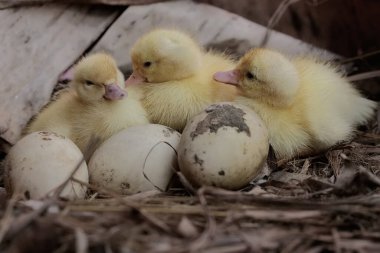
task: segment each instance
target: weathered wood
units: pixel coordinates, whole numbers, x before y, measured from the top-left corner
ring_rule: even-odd
[[[148,4],[158,2],[167,1],[169,0],[0,0],[0,9],[3,9],[17,6],[32,5],[44,3],[53,3],[51,2],[60,3],[71,3],[92,4],[97,4],[118,5],[135,5]]]
[[[106,33],[94,48],[94,50],[105,50],[110,52],[114,55],[124,71],[130,69],[130,60],[129,51],[136,40],[143,34],[155,27],[169,27],[179,28],[189,32],[195,36],[203,45],[216,47],[220,49],[225,49],[229,47],[240,55],[250,48],[259,45],[266,31],[265,27],[249,21],[236,15],[206,4],[199,4],[189,1],[176,1],[172,2],[159,3],[146,6],[132,6],[126,10]],[[301,41],[284,34],[274,31],[271,36],[268,42],[268,47],[274,48],[290,54],[313,53],[318,54],[323,58],[332,58],[334,55],[326,51],[314,47]]]
[[[377,32],[378,16],[380,12],[380,1],[372,0],[336,0],[330,1],[320,0],[316,1],[304,0],[291,4],[274,28],[276,30],[290,35],[319,47],[325,48],[334,52],[348,57],[352,57],[374,51],[379,50],[380,40],[380,33]],[[194,0],[198,2],[209,3],[237,14],[263,25],[267,25],[270,18],[283,0],[272,0],[268,1],[258,0],[241,0],[237,1],[225,0]]]
[[[1,57],[0,64],[0,75],[1,79],[0,92],[0,136],[9,142],[14,143],[19,137],[21,130],[32,115],[36,113],[49,100],[59,74],[69,66],[103,33],[105,29],[116,17],[119,12],[118,8],[97,8],[86,6],[56,5],[43,5],[45,6],[9,9],[0,11],[0,53]]]

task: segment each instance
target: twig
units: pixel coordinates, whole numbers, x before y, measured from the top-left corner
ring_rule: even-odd
[[[199,252],[206,244],[210,239],[216,232],[216,224],[215,220],[211,215],[209,208],[208,208],[206,199],[204,195],[205,187],[204,189],[203,187],[198,190],[197,195],[199,199],[201,205],[204,211],[207,221],[206,228],[202,233],[195,241],[191,243],[190,247],[190,252]]]
[[[54,203],[56,203],[56,199],[52,198],[45,201],[40,208],[37,209],[30,213],[25,214],[20,217],[16,220],[15,220],[10,228],[5,234],[3,238],[4,241],[8,240],[12,238],[18,234],[30,224],[38,217],[43,213]]]
[[[84,160],[83,158],[77,165],[70,175],[67,180],[66,180],[58,187],[54,193],[53,197],[48,199],[44,202],[43,203],[41,207],[37,209],[30,213],[25,214],[20,217],[16,220],[14,222],[9,229],[5,234],[3,237],[4,241],[12,238],[19,233],[30,224],[38,217],[43,213],[53,204],[57,202],[59,196],[68,182],[69,182],[72,176],[79,168]]]
[[[380,70],[374,70],[376,71],[371,71],[358,74],[352,75],[347,77],[347,80],[351,82],[363,80],[378,77],[380,77]]]
[[[143,217],[151,224],[163,231],[168,233],[172,233],[172,231],[169,226],[154,217],[143,210],[135,203],[125,198],[124,198],[115,192],[111,190],[104,187],[101,188],[84,182],[77,179],[73,178],[73,181],[77,182],[86,186],[91,189],[107,194],[114,198],[121,204],[130,208],[131,208],[136,211]]]
[[[14,195],[9,201],[2,219],[0,223],[1,224],[0,229],[0,243],[2,242],[4,237],[6,234],[7,230],[11,227],[13,219],[12,220],[13,216],[12,215],[13,209],[15,205],[18,200],[19,199],[17,195]]]
[[[347,199],[330,200],[318,201],[313,201],[297,198],[271,198],[251,195],[246,193],[240,192],[236,192],[225,190],[219,188],[207,187],[203,187],[204,194],[207,195],[216,197],[216,196],[220,199],[243,202],[241,201],[248,201],[252,204],[267,206],[280,206],[284,208],[288,207],[299,208],[306,210],[314,209],[318,208],[327,209],[332,209],[339,207],[350,205],[373,206],[380,206],[379,196],[372,196]]]
[[[113,198],[114,198],[124,205],[126,205],[131,208],[138,208],[138,205],[132,201],[130,201],[124,198],[120,195],[114,191],[105,187],[99,187],[82,181],[75,178],[73,178],[72,181],[76,182],[85,186],[90,189],[97,191],[99,193],[107,194],[108,195]]]
[[[365,54],[359,55],[351,58],[343,59],[338,62],[341,64],[345,64],[359,59],[364,60],[362,59],[367,58],[373,56],[378,55],[380,54],[380,50],[376,50]]]
[[[39,4],[56,2],[63,3],[72,3],[79,4],[77,3],[86,4],[96,4],[117,5],[141,5],[167,1],[169,0],[9,0],[7,1],[2,1],[0,4],[0,10],[9,8],[13,7],[17,7],[27,5],[35,5]]]
[[[317,6],[322,4],[330,0],[309,0],[307,1],[306,2],[306,3],[313,6]]]
[[[332,236],[334,244],[334,251],[337,253],[343,252],[341,250],[341,243],[340,236],[336,228],[333,228],[332,231]]]
[[[77,227],[77,228],[74,229],[75,233],[75,237],[76,253],[87,253],[88,251],[89,241],[88,243],[88,238],[83,229]]]
[[[78,163],[74,169],[70,174],[68,178],[60,185],[58,186],[54,192],[53,197],[54,198],[59,198],[60,195],[66,186],[69,181],[72,180],[74,175],[79,169],[85,161],[84,157],[82,157],[82,158],[79,163]]]
[[[16,220],[5,234],[3,238],[5,241],[12,238],[19,233],[30,224],[38,217],[43,213],[53,204],[57,202],[60,195],[69,181],[73,179],[72,177],[78,170],[81,166],[85,158],[85,154],[83,157],[70,174],[68,178],[59,186],[55,189],[53,196],[43,202],[42,206],[30,213],[25,214],[20,217]],[[91,149],[93,145],[97,140],[95,139],[91,139],[84,153],[88,153]]]
[[[290,5],[299,1],[301,0],[283,0],[279,5],[274,13],[268,22],[266,32],[262,41],[260,45],[262,47],[264,47],[267,43],[269,39],[270,34],[273,28],[279,21],[286,11]]]

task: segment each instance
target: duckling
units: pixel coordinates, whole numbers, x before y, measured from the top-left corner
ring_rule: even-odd
[[[117,67],[115,60],[110,55],[103,53],[97,53],[83,58],[74,68],[74,74],[69,88],[58,96],[57,100],[53,101],[44,109],[36,117],[27,128],[26,134],[36,131],[51,131],[65,136],[69,138],[84,152],[88,143],[92,137],[97,137],[101,143],[115,133],[130,126],[149,123],[146,113],[140,101],[142,94],[138,89],[131,87],[125,90],[124,76]],[[128,98],[124,97],[128,91]]]
[[[126,82],[127,87],[134,84],[139,84],[144,93],[143,104],[148,113],[150,121],[168,126],[182,132],[188,120],[201,111],[210,104],[221,101],[231,101],[236,97],[237,88],[227,85],[220,85],[213,79],[213,75],[218,69],[222,69],[226,70],[234,67],[235,63],[225,55],[211,51],[207,52],[200,46],[188,35],[180,31],[174,30],[158,29],[150,32],[142,37],[136,42],[131,51],[131,55],[133,68],[133,73]]]
[[[291,60],[277,52],[267,49],[258,48],[250,51],[241,58],[236,68],[231,71],[215,73],[214,79],[220,82],[237,86],[242,93],[235,100],[252,108],[261,116],[269,130],[270,142],[278,159],[286,159],[321,151],[330,147],[342,141],[352,138],[356,126],[365,123],[373,114],[376,103],[363,97],[353,86],[340,75],[335,67],[330,64],[319,62],[314,58],[300,57]]]

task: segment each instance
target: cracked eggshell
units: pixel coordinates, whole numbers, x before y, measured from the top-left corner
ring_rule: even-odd
[[[247,107],[236,103],[218,103],[210,106],[201,113],[193,118],[186,126],[182,134],[178,152],[178,157],[180,170],[190,183],[197,187],[204,185],[214,186],[232,190],[240,189],[246,185],[258,175],[266,161],[269,149],[268,131],[265,125],[261,119],[254,111]]]
[[[27,198],[38,199],[53,194],[53,191],[65,181],[83,158],[83,155],[79,149],[72,141],[65,137],[51,132],[34,132],[20,139],[10,150],[5,161],[5,184],[8,194],[19,193],[23,193]],[[73,181],[69,181],[60,196],[71,200],[76,199],[83,199],[86,195],[86,187]],[[84,161],[74,175],[75,178],[86,183],[89,181],[87,166]]]
[[[176,150],[180,139],[180,134],[171,128],[162,125],[154,124],[143,125],[131,127],[114,135],[103,143],[94,153],[89,162],[90,182],[95,185],[109,189],[121,194],[132,194],[155,189],[166,190],[173,175],[173,170],[177,168]]]

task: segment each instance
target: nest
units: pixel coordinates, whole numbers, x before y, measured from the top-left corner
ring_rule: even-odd
[[[193,193],[183,187],[172,188],[167,192],[151,191],[129,196],[118,195],[106,189],[100,189],[90,185],[91,193],[87,200],[68,201],[53,197],[42,200],[26,200],[21,196],[14,196],[8,201],[3,190],[0,199],[2,203],[0,238],[2,251],[16,252],[270,252],[378,252],[380,245],[380,177],[380,148],[379,144],[380,136],[369,130],[361,133],[353,142],[340,144],[324,153],[310,157],[277,162],[274,170],[268,167],[261,177],[241,191],[228,191],[216,188],[204,187]]]
[[[269,161],[270,166],[263,172],[260,178],[242,190],[233,192],[211,187],[203,187],[194,192],[185,187],[170,188],[168,192],[151,191],[129,196],[118,195],[106,189],[100,189],[91,185],[85,185],[92,191],[86,200],[69,201],[53,197],[40,200],[28,200],[23,196],[14,196],[8,200],[4,188],[0,188],[0,252],[29,252],[76,252],[80,253],[89,252],[109,253],[114,252],[195,252],[216,253],[263,252],[378,252],[380,247],[380,148],[379,121],[362,131],[352,142],[340,144],[321,154],[287,161]],[[0,159],[3,159],[7,151],[0,142]]]

